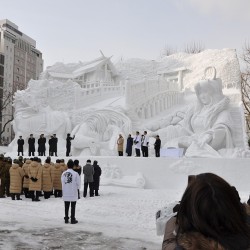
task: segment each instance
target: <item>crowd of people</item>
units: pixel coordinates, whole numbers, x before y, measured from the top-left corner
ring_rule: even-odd
[[[139,131],[136,131],[136,134],[134,138],[133,138],[130,133],[127,138],[126,151],[127,156],[132,156],[133,149],[133,145],[135,149],[135,155],[136,157],[140,157],[142,153],[143,158],[144,157],[148,157],[149,155],[149,136],[147,135],[147,131],[144,131],[141,135]],[[118,154],[119,156],[123,156],[124,146],[124,140],[123,136],[119,133],[119,137],[117,140],[117,148]],[[161,140],[158,134],[155,138],[154,146],[155,154],[156,157],[160,157]]]
[[[63,196],[62,182],[61,178],[63,173],[68,169],[68,164],[65,164],[64,159],[56,159],[55,163],[51,162],[51,158],[48,156],[43,164],[40,158],[36,157],[25,159],[21,156],[13,161],[10,157],[5,157],[1,153],[0,158],[0,198],[11,197],[12,200],[21,200],[21,194],[33,201],[40,201],[40,197],[44,195],[44,199],[49,199],[52,195],[57,198]],[[85,166],[81,167],[77,159],[71,162],[74,162],[72,168],[79,176],[84,175],[84,184],[83,197],[87,197],[88,185],[89,187],[89,197],[99,196],[99,188],[100,178],[102,171],[97,161],[94,161],[92,166],[91,160],[88,160]],[[80,200],[80,192],[78,189],[78,197]]]

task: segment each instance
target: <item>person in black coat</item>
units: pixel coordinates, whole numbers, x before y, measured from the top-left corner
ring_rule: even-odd
[[[39,139],[38,140],[38,152],[39,156],[45,156],[46,146],[45,147],[46,141],[46,137],[45,139],[44,134],[41,134]]]
[[[30,157],[31,155],[34,156],[35,154],[35,137],[34,139],[33,134],[30,134],[30,138],[28,140],[28,146],[29,144],[28,149],[28,153]]]
[[[75,135],[72,137],[71,138],[70,133],[67,134],[66,143],[66,157],[68,157],[70,153],[71,149],[71,140],[74,140],[75,136]]]
[[[52,135],[48,141],[49,147],[49,156],[53,156],[53,137]]]
[[[18,148],[18,157],[20,152],[21,153],[23,157],[23,151],[24,139],[23,141],[22,136],[19,136],[19,139],[17,140]]]
[[[159,137],[159,135],[157,135],[156,138],[156,140],[154,144],[155,154],[156,157],[160,157],[160,151],[161,145],[161,141]]]
[[[126,150],[127,156],[131,156],[132,154],[133,141],[133,137],[132,139],[131,134],[129,134],[127,140]]]
[[[99,163],[95,160],[93,163],[94,173],[93,177],[94,181],[94,188],[95,196],[99,196],[98,190],[99,192],[100,177],[102,173],[102,171],[99,165],[96,163]]]
[[[55,156],[57,157],[57,149],[58,137],[57,139],[56,134],[54,134],[52,140],[52,156],[53,156],[55,152]]]

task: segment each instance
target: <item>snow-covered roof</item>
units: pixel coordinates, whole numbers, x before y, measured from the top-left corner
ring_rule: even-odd
[[[96,67],[102,64],[104,64],[104,62],[108,59],[104,58],[101,60],[95,61],[89,62],[91,63],[86,64],[80,68],[74,71],[73,74],[74,78],[75,78],[83,74],[84,73],[90,72],[96,69]]]
[[[48,73],[51,77],[69,79],[74,79],[86,73],[93,71],[97,69],[97,67],[101,66],[107,63],[112,72],[113,76],[117,75],[117,71],[113,64],[110,60],[111,59],[104,56],[102,56],[98,58],[89,62],[87,62],[83,64],[81,63],[76,69],[72,70],[65,65],[63,64],[56,64],[56,68],[51,67],[53,68],[48,69]],[[63,73],[66,71],[68,73]]]
[[[72,79],[73,78],[73,74],[66,73],[56,72],[50,71],[48,72],[50,76],[57,78],[59,78]]]
[[[160,74],[167,74],[176,72],[188,70],[187,69],[186,67],[179,67],[181,68],[177,68],[170,70],[165,70],[157,71],[158,76]]]

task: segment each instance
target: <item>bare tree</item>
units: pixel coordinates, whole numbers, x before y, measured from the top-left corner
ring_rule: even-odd
[[[160,58],[164,58],[162,57],[167,56],[174,54],[178,52],[177,49],[172,47],[167,44],[166,43],[164,47],[161,51],[160,54]]]
[[[249,138],[250,136],[250,47],[249,43],[245,43],[243,50],[242,58],[244,65],[243,64],[244,68],[242,71],[241,76],[241,89],[242,101],[244,106],[244,110],[246,121],[247,131]]]
[[[196,54],[201,52],[205,50],[205,47],[203,43],[201,42],[194,42],[196,41],[192,42],[188,44],[185,45],[184,52],[188,53],[189,54]]]
[[[12,106],[13,96],[12,91],[11,91],[0,89],[0,120],[1,124],[0,129],[0,144],[2,144],[2,136],[8,124],[13,121],[14,117],[13,118]]]

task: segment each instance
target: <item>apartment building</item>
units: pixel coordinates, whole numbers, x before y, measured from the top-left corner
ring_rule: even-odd
[[[0,52],[3,56],[3,66],[4,70],[3,79],[2,89],[3,93],[2,97],[3,101],[9,98],[9,93],[11,93],[11,97],[18,90],[26,89],[28,82],[32,79],[38,79],[40,74],[43,70],[43,63],[42,54],[36,47],[36,41],[19,30],[18,26],[12,22],[7,19],[3,19],[5,20],[0,20]],[[12,100],[8,102],[7,107],[2,110],[1,123],[2,127],[7,123],[4,133],[1,136],[1,142],[9,143],[13,139],[14,135],[10,120],[12,116],[14,111],[12,107]],[[0,87],[1,85],[1,78],[0,80]],[[1,63],[0,65],[0,71],[1,69]]]

